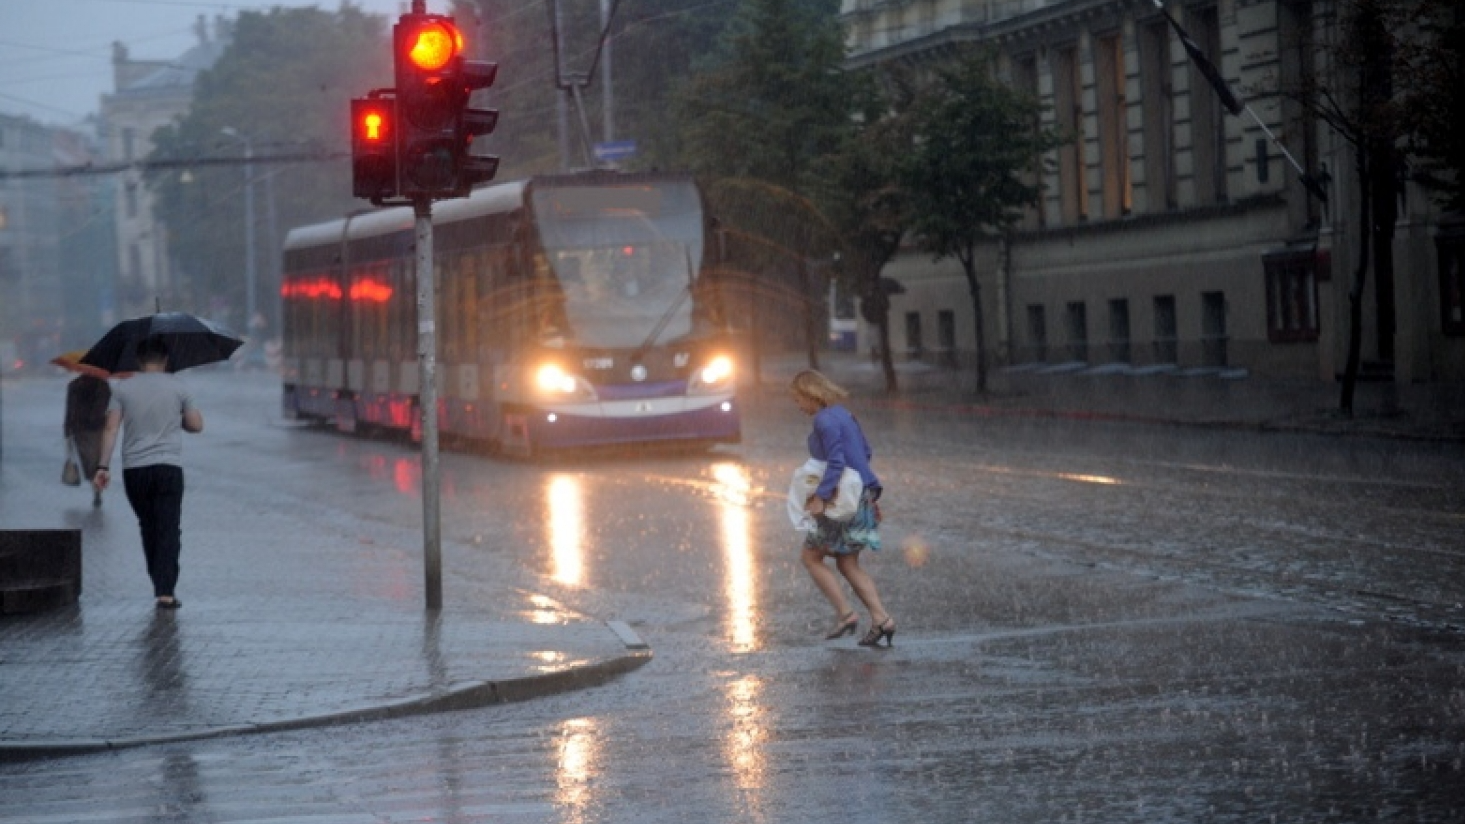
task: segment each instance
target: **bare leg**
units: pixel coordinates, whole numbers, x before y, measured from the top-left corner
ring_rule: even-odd
[[[850,584],[856,594],[870,612],[872,623],[877,626],[881,625],[890,617],[881,603],[874,580],[859,564],[859,552],[836,556],[836,564],[839,571]]]
[[[823,562],[824,552],[805,546],[802,551],[802,563],[815,584],[835,609],[837,619],[842,618],[852,612],[844,594],[837,575]]]

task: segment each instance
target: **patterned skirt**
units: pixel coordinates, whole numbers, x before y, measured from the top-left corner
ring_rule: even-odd
[[[806,533],[804,546],[835,555],[854,554],[866,549],[879,551],[881,544],[878,527],[882,519],[879,506],[870,489],[865,489],[862,496],[854,518],[846,522],[836,522],[822,516],[815,516],[816,528]]]

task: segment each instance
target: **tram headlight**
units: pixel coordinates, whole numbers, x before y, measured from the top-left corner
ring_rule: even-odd
[[[735,372],[734,363],[731,358],[725,355],[717,355],[695,370],[690,378],[688,388],[688,392],[707,392],[724,391],[731,386]]]
[[[549,363],[539,367],[535,374],[534,382],[540,393],[558,399],[595,400],[595,393],[590,385],[581,378],[565,370],[557,364]]]

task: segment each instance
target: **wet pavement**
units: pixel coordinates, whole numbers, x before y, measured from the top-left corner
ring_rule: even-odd
[[[652,655],[630,627],[580,614],[528,589],[451,580],[452,601],[436,614],[424,609],[422,534],[383,523],[362,525],[305,501],[296,509],[265,512],[230,504],[231,491],[189,470],[179,599],[185,603],[179,611],[154,610],[133,517],[118,484],[94,510],[89,491],[57,484],[60,439],[36,438],[56,428],[54,402],[65,381],[37,380],[7,382],[4,393],[5,450],[0,466],[0,529],[77,528],[83,530],[83,592],[76,606],[0,619],[0,760],[95,751],[144,744],[373,719],[514,701],[602,682],[644,663]],[[207,450],[237,448],[225,415],[205,413],[210,428],[185,446],[185,460]]]
[[[551,822],[561,824],[881,821],[1153,824],[1465,820],[1465,548],[1457,537],[1465,504],[1465,444],[1427,432],[1309,434],[1271,431],[1316,412],[1223,405],[1229,420],[1198,423],[1215,410],[1171,404],[1161,427],[1145,390],[1280,399],[1286,393],[1258,382],[1154,381],[1130,390],[1145,403],[1121,410],[1087,375],[1027,376],[978,400],[922,374],[901,399],[881,399],[862,363],[826,361],[826,369],[853,387],[887,484],[886,550],[867,560],[901,629],[894,650],[819,640],[830,616],[801,569],[778,489],[808,427],[782,389],[798,360],[766,365],[764,391],[747,399],[745,443],[698,455],[523,463],[444,454],[445,614],[436,631],[421,616],[420,501],[411,446],[288,427],[273,418],[274,386],[266,376],[197,376],[210,430],[189,442],[182,611],[161,624],[150,608],[130,514],[117,498],[95,514],[85,493],[55,484],[57,382],[5,388],[6,453],[0,470],[0,519],[50,517],[120,551],[90,552],[77,642],[46,688],[24,694],[42,723],[115,715],[162,726],[226,715],[254,699],[279,711],[316,689],[365,719],[383,707],[400,717],[316,728],[329,714],[265,735],[221,735],[232,727],[185,731],[193,740],[0,765],[0,819],[28,822]],[[423,700],[390,710],[405,682],[474,684],[503,660],[474,656],[489,647],[524,669],[571,648],[561,628],[601,632],[621,620],[656,652],[632,673],[516,704],[437,713]],[[12,634],[0,622],[0,696],[11,696]],[[540,631],[515,649],[488,634]],[[81,653],[115,655],[108,670],[82,663]],[[111,687],[66,684],[67,677],[107,681]],[[349,705],[368,687],[383,697]],[[203,664],[240,678],[226,684]],[[66,622],[35,625],[55,636]]]
[[[10,381],[4,388],[5,452],[0,467],[0,528],[78,527],[84,531],[85,590],[77,607],[0,620],[0,758],[15,759],[416,714],[546,695],[605,681],[644,664],[652,654],[629,625],[578,612],[548,596],[507,583],[455,581],[452,602],[438,615],[422,609],[421,534],[382,522],[365,528],[306,502],[288,510],[269,512],[229,507],[230,488],[207,482],[191,486],[185,511],[209,512],[207,529],[187,530],[182,614],[152,610],[131,514],[115,491],[100,511],[92,509],[87,494],[55,484],[58,444],[36,442],[34,432],[49,421],[60,380]],[[1336,415],[1336,387],[1204,374],[1187,376],[1023,371],[993,374],[993,392],[978,399],[954,373],[902,365],[903,395],[881,399],[878,371],[866,360],[838,356],[825,358],[824,369],[874,405],[939,409],[974,415],[1045,416],[1322,432],[1350,436],[1450,441],[1465,439],[1465,396],[1460,387],[1362,387],[1353,418]],[[802,362],[786,358],[764,364],[763,391],[773,395]],[[227,429],[205,433],[220,449],[239,448]]]

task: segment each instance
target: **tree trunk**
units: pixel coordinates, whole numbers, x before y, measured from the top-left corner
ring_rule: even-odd
[[[885,309],[880,314],[876,325],[879,335],[879,346],[882,370],[885,381],[886,393],[893,396],[899,392],[897,378],[890,349],[889,316],[888,301],[886,301]]]
[[[1366,149],[1359,145],[1356,151],[1356,164],[1360,189],[1359,206],[1359,250],[1352,284],[1348,293],[1349,305],[1349,342],[1347,359],[1343,376],[1340,403],[1340,410],[1351,418],[1360,362],[1362,327],[1362,301],[1370,257],[1372,198],[1371,179]]]
[[[980,287],[977,277],[975,262],[975,247],[970,247],[965,255],[959,256],[968,282],[974,316],[974,326],[976,342],[975,354],[976,362],[976,391],[980,394],[985,394],[987,390],[987,362],[985,340],[984,320],[981,302]]]
[[[804,298],[805,314],[804,321],[807,359],[809,369],[819,370],[819,331],[822,325],[819,320],[821,314],[816,310],[824,305],[822,293],[816,293],[814,289],[815,276],[811,271],[807,261],[803,256],[799,256],[797,264]]]

